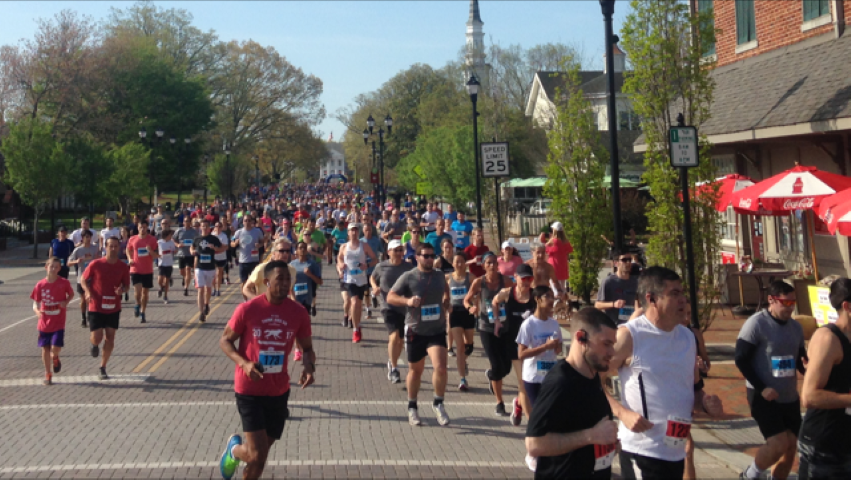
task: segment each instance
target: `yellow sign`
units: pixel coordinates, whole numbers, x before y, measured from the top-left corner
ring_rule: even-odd
[[[421,166],[419,164],[415,166],[413,170],[421,179],[425,179],[426,178],[423,170]]]
[[[416,185],[416,195],[424,195],[428,196],[432,195],[432,184],[429,182],[418,182]]]
[[[832,307],[829,300],[830,289],[827,287],[820,287],[812,285],[808,287],[808,294],[813,315],[819,327],[823,326],[829,323],[834,323],[838,320],[838,315],[835,308]]]

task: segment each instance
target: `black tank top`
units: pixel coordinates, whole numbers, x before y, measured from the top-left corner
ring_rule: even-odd
[[[523,323],[524,319],[523,315],[527,312],[534,313],[538,304],[529,291],[529,300],[521,304],[516,298],[516,286],[511,288],[508,301],[505,304],[506,315],[508,319],[509,329],[519,330],[520,325]]]
[[[800,432],[800,443],[813,446],[817,451],[847,457],[851,451],[851,409],[821,409],[809,408],[806,413]],[[833,366],[824,390],[843,394],[851,392],[851,343],[843,332],[834,324],[826,325],[838,338],[842,348],[843,358],[840,364]]]

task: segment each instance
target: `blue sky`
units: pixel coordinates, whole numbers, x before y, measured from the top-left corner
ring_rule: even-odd
[[[331,131],[338,140],[343,132],[343,125],[331,117],[336,110],[350,104],[356,95],[377,89],[392,76],[418,62],[440,67],[455,59],[465,41],[465,25],[469,15],[469,1],[389,1],[283,1],[273,2],[191,1],[157,2],[160,6],[186,9],[194,16],[194,24],[203,30],[215,30],[222,40],[251,40],[274,47],[292,63],[323,80],[324,90],[322,99],[330,116],[317,127],[325,139]],[[562,42],[580,47],[591,62],[590,67],[601,69],[604,38],[602,16],[598,0],[548,1],[511,1],[479,0],[487,45],[492,42],[502,45],[519,44],[526,47],[549,42]],[[5,1],[0,4],[1,13],[0,45],[17,43],[21,38],[33,38],[37,18],[50,17],[64,9],[71,9],[99,20],[106,17],[111,7],[126,8],[131,2],[101,1],[92,2],[74,1]],[[628,9],[627,1],[621,0],[616,3],[614,31],[618,31]]]

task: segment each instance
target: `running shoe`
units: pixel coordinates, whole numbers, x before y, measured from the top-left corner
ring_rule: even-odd
[[[522,406],[520,405],[518,397],[514,397],[512,404],[512,412],[510,416],[511,425],[518,426],[521,424],[522,418]]]
[[[157,297],[160,298],[162,298],[163,294],[163,290],[161,289],[159,289],[157,293]]]
[[[448,356],[453,357],[457,356],[454,350],[454,346],[453,348],[450,348],[447,353],[448,353]]]
[[[140,305],[136,304],[134,308],[134,315],[137,319],[139,317],[141,312],[140,309]]]
[[[438,420],[438,423],[442,426],[446,426],[450,424],[450,420],[445,410],[445,407],[443,403],[439,403],[438,405],[433,405],[432,408],[436,415]]]
[[[348,327],[349,321],[348,322],[348,317],[344,316],[342,324],[343,327]]]
[[[302,356],[303,356],[302,352],[300,350],[296,350],[294,354],[293,360],[295,361],[299,361],[302,360]]]
[[[199,322],[204,323],[205,323],[206,319],[206,314],[203,312],[202,311],[199,317]]]
[[[353,331],[352,342],[355,343],[360,343],[362,339],[361,333],[358,329],[358,331]]]
[[[367,312],[366,318],[368,319],[372,319],[372,313],[370,308],[368,307],[366,307],[366,314]]]
[[[141,318],[140,323],[146,323],[146,320],[145,313],[141,313],[140,316]]]
[[[164,304],[169,304],[169,300],[167,296],[166,296],[163,301]]]
[[[109,377],[106,372],[106,368],[104,367],[100,367],[98,376],[100,380],[107,380],[110,378]]]
[[[224,283],[225,286],[230,285],[230,281],[229,278],[225,278]]]
[[[50,386],[48,385],[52,385],[52,376],[50,373],[46,373],[45,375],[45,379],[43,381],[43,385]]]
[[[210,307],[209,304],[206,304],[205,306],[204,313],[205,315],[209,315],[210,311]]]
[[[60,360],[58,356],[54,356],[53,359],[53,372],[58,374],[61,370],[62,365]]]
[[[83,319],[81,325],[82,328],[86,328],[88,326],[87,323],[86,319]]]
[[[188,289],[184,289],[183,297],[184,295],[185,297],[188,296]]]
[[[490,380],[492,369],[488,369],[485,371],[486,379],[487,383],[490,394],[494,394],[495,393],[493,387],[491,380]]]
[[[311,315],[315,317],[317,313],[315,304],[311,308]]]
[[[239,460],[232,455],[232,450],[235,446],[243,444],[240,435],[232,435],[227,442],[226,447],[220,459],[220,473],[225,480],[230,480],[235,474],[239,464]]]
[[[506,411],[505,406],[503,402],[501,402],[496,405],[495,412],[496,416],[506,416],[508,415]]]
[[[413,426],[421,426],[422,424],[421,420],[418,414],[418,410],[414,408],[408,408],[408,414],[409,424]]]
[[[401,378],[400,373],[397,369],[393,369],[390,374],[390,379],[391,383],[396,384],[402,383],[401,382]]]
[[[458,386],[458,390],[463,392],[467,392],[469,389],[468,384],[465,378],[462,378]]]
[[[92,345],[90,349],[90,353],[93,358],[97,358],[99,354],[99,346],[97,345]]]

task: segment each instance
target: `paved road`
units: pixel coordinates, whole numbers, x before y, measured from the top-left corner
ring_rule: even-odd
[[[36,324],[27,295],[43,273],[39,268],[12,271],[0,268],[7,281],[0,289],[0,431],[4,431],[0,444],[6,453],[0,477],[219,478],[217,460],[228,436],[241,430],[232,390],[233,364],[219,351],[218,340],[224,325],[241,298],[236,285],[223,288],[222,296],[214,298],[207,324],[198,323],[193,296],[183,298],[178,275],[169,306],[153,298],[144,326],[132,317],[132,305],[126,303],[116,349],[109,366],[111,381],[97,381],[98,361],[88,355],[87,329],[81,329],[77,302],[69,308],[62,373],[54,377],[54,387],[41,386],[43,373],[36,341]],[[291,399],[291,415],[282,440],[273,447],[265,477],[532,478],[524,463],[523,428],[510,426],[506,418],[493,417],[493,401],[487,390],[484,374],[487,362],[478,346],[469,362],[471,393],[456,391],[458,377],[451,358],[446,406],[453,424],[440,428],[430,408],[430,375],[425,375],[419,409],[426,426],[415,428],[407,425],[405,384],[393,385],[386,380],[386,329],[376,320],[365,321],[363,343],[351,344],[351,331],[340,326],[341,303],[335,281],[320,289],[318,315],[313,320],[314,343],[318,358],[317,383],[303,391],[295,385]],[[698,475],[702,478],[733,478],[738,472],[723,459],[735,464],[744,460],[728,450],[718,450],[718,439],[696,430]],[[509,401],[517,390],[509,380],[504,394]],[[336,273],[326,265],[324,275],[328,279]],[[291,364],[291,372],[300,372],[300,365]]]

